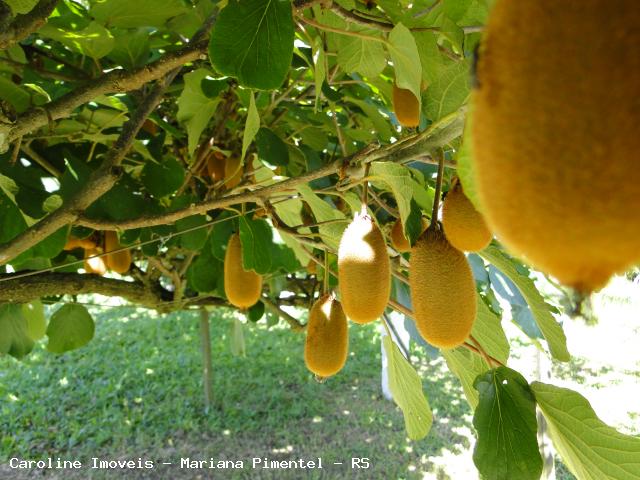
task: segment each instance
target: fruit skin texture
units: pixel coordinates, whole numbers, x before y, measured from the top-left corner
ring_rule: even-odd
[[[636,0],[561,2],[550,0],[499,0],[492,11],[481,47],[477,72],[478,87],[474,93],[473,132],[474,166],[480,202],[489,227],[511,252],[522,257],[535,267],[583,293],[601,289],[613,273],[621,272],[640,261],[640,172],[638,165],[640,110],[640,56],[633,46],[640,44],[640,9]]]
[[[454,248],[447,240],[441,230],[429,228],[420,238],[413,247],[410,260],[410,279],[411,295],[414,317],[419,333],[429,343],[440,348],[453,348],[463,343],[471,332],[476,316],[477,310],[475,282],[468,261],[462,252]]]
[[[243,266],[241,241],[238,234],[234,233],[229,239],[225,255],[224,270],[224,283],[225,293],[230,303],[239,308],[249,308],[259,301],[262,290],[262,276],[252,271],[245,270]]]
[[[400,124],[404,127],[418,127],[420,120],[420,113],[418,100],[410,90],[401,88],[394,83],[393,90],[393,102],[394,112]]]
[[[226,162],[226,158],[218,152],[210,152],[207,157],[206,164],[206,169],[207,173],[213,182],[216,182],[224,179],[225,175]]]
[[[354,219],[344,232],[340,242],[338,253],[338,276],[342,305],[347,316],[353,321],[360,324],[365,324],[375,320],[382,315],[387,305],[390,294],[390,264],[383,235],[378,227],[368,215],[360,213]]]
[[[129,250],[125,250],[111,254],[107,254],[104,258],[105,264],[107,268],[117,273],[122,274],[126,273],[130,268],[132,260],[131,252]],[[105,252],[110,252],[121,248],[117,233],[114,231],[105,231]]]
[[[88,258],[94,255],[98,255],[103,253],[103,248],[97,247],[93,249],[89,249],[85,250],[84,255],[84,268],[86,273],[93,274],[103,275],[106,273],[107,269],[106,265],[104,261],[104,257]]]
[[[458,182],[454,182],[453,188],[449,191],[443,203],[442,222],[445,234],[449,242],[460,251],[476,252],[481,250],[488,246],[491,241],[492,237],[491,231],[489,230],[483,217],[475,208],[471,202],[466,196],[463,191],[462,185]]]
[[[310,311],[304,353],[304,357],[307,368],[315,374],[321,377],[328,377],[334,375],[342,369],[346,362],[348,354],[348,330],[347,319],[340,303],[330,294],[326,294],[317,300]]]
[[[227,189],[232,189],[236,187],[241,181],[243,176],[243,169],[241,165],[241,161],[240,157],[231,156],[227,158],[225,164],[225,184],[224,184]]]

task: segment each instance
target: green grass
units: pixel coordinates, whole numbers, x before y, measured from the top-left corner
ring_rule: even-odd
[[[458,452],[469,448],[469,438],[459,433],[459,428],[471,428],[471,413],[456,379],[449,373],[441,359],[428,359],[421,351],[413,359],[423,373],[423,383],[435,416],[434,427],[426,439],[413,443],[406,438],[402,414],[396,406],[382,397],[380,387],[380,342],[375,326],[350,325],[350,357],[343,372],[323,384],[316,383],[302,362],[304,336],[279,327],[268,329],[262,324],[245,326],[246,357],[234,357],[229,350],[232,315],[219,313],[211,317],[215,407],[208,415],[204,415],[198,315],[188,312],[162,316],[133,308],[94,309],[93,313],[97,326],[95,339],[84,348],[58,357],[45,351],[41,345],[21,363],[9,358],[0,358],[0,464],[12,457],[35,459],[52,456],[89,462],[90,457],[146,459],[177,462],[180,457],[245,460],[246,470],[225,471],[222,478],[301,478],[300,470],[253,471],[248,468],[252,456],[279,459],[324,457],[323,478],[422,478],[425,472],[438,471],[430,459],[445,451]],[[161,468],[151,471],[127,471],[126,478],[196,478],[194,471]],[[67,471],[62,474],[50,470],[46,478],[122,478],[123,472]],[[359,472],[346,468],[352,457],[369,457],[372,468]],[[2,478],[20,478],[16,472],[0,472]],[[320,478],[319,471],[312,471],[305,478]],[[335,461],[346,462],[342,467],[331,465]],[[198,471],[207,479],[211,471]],[[442,471],[437,478],[449,478]]]

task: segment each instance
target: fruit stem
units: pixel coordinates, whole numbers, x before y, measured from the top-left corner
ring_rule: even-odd
[[[329,280],[329,272],[328,267],[329,261],[328,262],[329,254],[326,250],[324,253],[324,264],[323,285],[323,293],[325,296],[328,292]]]
[[[436,188],[435,192],[432,212],[432,216],[429,228],[437,229],[437,220],[439,207],[442,188],[443,175],[444,167],[444,152],[440,149],[438,156],[438,171],[436,181]]]
[[[369,197],[369,183],[367,179],[369,175],[370,163],[367,163],[365,166],[364,176],[365,182],[364,180],[363,191],[363,198],[362,196],[363,209],[365,210],[365,214],[368,205]]]
[[[473,335],[469,335],[469,339],[473,342],[474,346],[466,342],[465,342],[464,346],[479,354],[483,357],[489,368],[492,368],[496,366],[506,366],[502,362],[489,355],[485,350],[477,339]]]

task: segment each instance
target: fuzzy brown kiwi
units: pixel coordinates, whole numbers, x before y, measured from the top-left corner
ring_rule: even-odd
[[[328,377],[334,375],[342,369],[346,362],[348,354],[348,330],[347,319],[340,303],[332,294],[326,294],[316,301],[309,312],[304,353],[304,357],[307,368],[315,374],[321,377]]]
[[[420,120],[420,107],[419,102],[412,91],[398,87],[394,82],[392,94],[394,111],[399,123],[404,127],[418,127]]]
[[[375,320],[382,315],[387,305],[390,294],[390,264],[383,235],[378,227],[369,215],[363,212],[356,215],[354,219],[344,232],[341,239],[338,252],[338,269],[339,285],[342,305],[347,316],[356,323],[364,324]]]
[[[108,269],[120,274],[123,274],[129,271],[132,262],[132,258],[130,250],[126,250],[110,253],[121,248],[117,233],[114,231],[106,231],[104,239],[105,249],[107,253],[104,258],[105,264]]]
[[[231,156],[226,159],[225,166],[225,172],[224,176],[225,180],[225,187],[228,189],[232,189],[236,187],[241,182],[243,175],[243,169],[241,165],[241,161],[240,157],[236,156]]]
[[[468,262],[463,253],[452,246],[439,228],[428,228],[416,243],[411,251],[410,264],[410,281],[412,305],[415,322],[421,336],[432,345],[442,348],[453,348],[462,344],[470,334],[476,317],[477,309],[475,282]]]
[[[454,179],[452,186],[447,195],[443,203],[442,218],[442,222],[445,234],[449,242],[460,251],[476,252],[486,248],[492,240],[492,235],[482,215],[474,206],[464,193],[462,186],[458,179]]]
[[[249,308],[259,301],[262,290],[262,276],[251,270],[245,270],[243,264],[242,247],[239,235],[235,232],[229,239],[225,255],[224,268],[224,287],[227,298],[231,304],[239,308]]]
[[[560,2],[553,0],[498,0],[491,11],[479,53],[472,119],[473,162],[480,205],[489,227],[506,247],[538,269],[555,277],[561,282],[584,293],[600,289],[614,273],[623,271],[640,262],[640,171],[638,164],[640,112],[638,89],[640,82],[640,56],[631,45],[640,45],[640,11],[637,0],[585,0],[578,2]]]

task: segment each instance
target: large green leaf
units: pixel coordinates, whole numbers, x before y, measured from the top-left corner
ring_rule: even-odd
[[[260,117],[256,106],[254,93],[251,91],[249,107],[243,135],[241,159],[243,160],[250,145],[260,129]]]
[[[65,304],[54,313],[51,317],[46,333],[49,339],[47,346],[48,351],[59,354],[79,348],[87,344],[94,336],[95,327],[93,319],[88,311],[84,306],[76,304]]]
[[[553,357],[561,361],[570,361],[570,355],[567,349],[566,337],[562,328],[550,312],[549,307],[540,293],[537,289],[532,279],[519,273],[513,261],[495,246],[491,245],[479,253],[483,258],[495,266],[515,284],[527,302],[539,327],[548,343],[550,351]]]
[[[29,333],[29,323],[23,312],[21,304],[2,304],[0,307],[0,354],[8,354],[18,359],[22,358],[30,352],[34,346],[34,342]]]
[[[335,220],[346,220],[343,222],[327,223],[319,227],[319,231],[324,242],[333,248],[337,249],[342,234],[348,223],[344,214],[330,205],[316,194],[313,191],[308,185],[304,184],[297,187],[304,201],[308,204],[312,211],[317,222],[329,222]]]
[[[469,77],[470,79],[470,65],[466,62],[458,62],[452,64],[446,68],[441,69],[439,75],[425,91],[425,113],[429,119],[435,122],[452,113],[459,109],[468,99],[470,92]]]
[[[161,163],[147,162],[142,171],[141,180],[147,190],[157,198],[163,197],[176,191],[182,185],[186,173],[181,163],[174,158],[169,157]]]
[[[46,325],[47,327],[43,304],[38,300],[36,300],[21,306],[22,314],[27,322],[27,334],[33,341],[37,341],[43,338],[46,333]]]
[[[375,77],[379,75],[386,66],[386,56],[383,43],[352,36],[340,35],[337,40],[338,46],[337,63],[346,73],[358,73],[366,77]],[[361,32],[371,36],[376,32],[368,30],[364,30]]]
[[[407,434],[413,440],[419,440],[426,436],[431,428],[433,419],[431,410],[423,390],[421,381],[419,376],[402,354],[388,334],[382,339],[387,356],[388,366],[389,384],[394,400],[403,412]]]
[[[268,128],[262,127],[257,132],[255,140],[259,158],[272,165],[279,166],[286,166],[289,162],[289,151],[286,143],[276,134]]]
[[[7,4],[11,7],[12,12],[14,15],[23,14],[29,13],[35,6],[39,0],[5,0]]]
[[[536,410],[535,400],[527,381],[517,372],[506,367],[499,367],[477,378],[473,385],[479,391],[479,403],[475,411],[473,423],[478,433],[478,439],[474,450],[473,459],[484,480],[539,480],[542,470],[542,459],[538,448]]]
[[[587,400],[575,391],[535,381],[531,386],[538,404],[549,425],[549,434],[564,463],[579,480],[636,480],[640,479],[640,437],[634,437],[622,434],[600,420]]]
[[[472,107],[471,102],[468,107],[462,144],[456,153],[456,158],[457,174],[463,186],[465,195],[472,203],[478,211],[482,211],[477,189],[473,158],[472,125],[472,116],[471,111]]]
[[[387,47],[394,65],[395,73],[395,80],[398,87],[410,90],[416,97],[420,106],[422,97],[421,93],[422,73],[421,61],[416,42],[410,30],[399,22],[393,29],[389,35]]]
[[[246,270],[254,270],[260,274],[265,274],[270,272],[272,267],[272,259],[270,254],[273,241],[273,233],[269,224],[264,220],[253,220],[245,216],[239,218],[239,232],[242,245],[243,265]]]
[[[217,71],[225,75],[236,77],[242,86],[267,90],[278,88],[283,82],[290,67],[293,53],[294,31],[291,3],[287,0],[229,0],[228,4],[219,14],[211,36],[209,53],[212,64]]]
[[[186,12],[187,10],[181,0],[99,0],[94,2],[90,12],[96,19],[106,25],[113,27],[132,28],[146,26],[162,27],[168,19]]]
[[[91,22],[88,26],[83,29],[75,31],[61,29],[48,24],[40,29],[39,33],[60,42],[72,50],[95,59],[101,58],[108,54],[113,48],[115,44],[113,36],[109,30],[99,23],[95,22]]]
[[[501,324],[500,318],[490,310],[478,294],[477,299],[477,316],[471,334],[483,347],[488,354],[503,363],[507,362],[509,355],[509,343]],[[459,347],[454,349],[441,351],[451,371],[460,379],[465,395],[471,407],[475,409],[479,399],[477,390],[472,386],[477,376],[487,371],[490,367],[481,356],[463,347]]]
[[[193,152],[198,145],[200,136],[208,124],[216,110],[220,99],[216,97],[210,98],[203,90],[203,81],[212,74],[209,70],[201,68],[188,73],[184,76],[185,86],[178,100],[178,108],[177,119],[186,126],[188,137],[188,146],[189,152]]]

